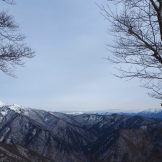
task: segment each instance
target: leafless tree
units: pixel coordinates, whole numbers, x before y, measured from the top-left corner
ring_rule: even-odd
[[[104,16],[112,25],[112,32],[114,36],[114,42],[109,46],[112,52],[108,58],[112,62],[118,65],[119,74],[118,72],[117,76],[121,78],[139,78],[143,80],[143,84],[146,88],[150,89],[150,95],[158,99],[162,99],[162,0],[107,0],[105,5],[100,5],[100,7]]]
[[[12,16],[10,16],[7,12],[3,11],[0,11],[0,70],[7,74],[8,74],[13,76],[13,71],[12,71],[16,66],[17,65],[23,65],[24,63],[23,59],[24,60],[26,58],[32,58],[34,54],[32,50],[27,46],[23,43],[25,37],[20,33],[18,31],[18,26],[15,22]],[[13,1],[11,0],[1,0],[4,1],[5,3],[12,4],[13,4]],[[3,3],[2,1],[1,3]]]

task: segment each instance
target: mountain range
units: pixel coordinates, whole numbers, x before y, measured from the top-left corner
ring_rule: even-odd
[[[74,113],[70,114],[40,110],[36,109],[24,108],[22,106],[14,105],[2,105],[0,108],[0,162],[18,162],[22,161],[27,162],[162,162],[162,121],[161,117],[150,116],[150,113],[145,113],[143,112],[135,114],[120,114],[105,113],[99,114],[95,113],[91,114],[81,113],[76,114]]]

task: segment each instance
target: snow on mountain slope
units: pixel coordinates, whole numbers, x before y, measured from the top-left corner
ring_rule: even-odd
[[[4,106],[5,105],[1,100],[0,102],[0,106]]]
[[[21,111],[26,109],[22,109],[24,108],[20,105],[14,104],[12,105],[8,105],[9,108],[14,111],[18,113],[19,113],[23,112]]]
[[[80,114],[67,114],[56,112],[51,112],[42,110],[26,108],[25,107],[13,104],[15,105],[6,105],[0,107],[0,142],[7,145],[21,146],[27,150],[34,152],[38,155],[41,155],[48,158],[52,162],[101,162],[114,161],[118,162],[127,161],[137,162],[142,161],[148,161],[152,159],[157,162],[161,162],[162,156],[162,134],[160,133],[162,129],[162,121],[143,117],[135,115],[135,116],[120,114],[96,114],[94,113],[90,114],[86,113]],[[20,152],[14,152],[18,155]],[[0,156],[1,154],[1,148],[0,150]]]

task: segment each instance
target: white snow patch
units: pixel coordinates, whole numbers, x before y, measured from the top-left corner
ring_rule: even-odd
[[[96,120],[96,116],[94,115],[90,115],[89,120]]]
[[[29,111],[26,110],[23,114],[26,116],[29,116]]]
[[[46,122],[49,120],[47,117],[43,120]]]
[[[36,129],[33,129],[32,133],[33,135],[33,137],[36,133],[37,132]]]
[[[9,110],[5,109],[1,111],[1,114],[4,116],[6,116],[8,112],[8,111]]]
[[[84,112],[64,112],[65,114],[74,115],[80,115],[86,113]]]
[[[30,115],[30,111],[33,109],[25,107],[21,105],[14,104],[12,105],[8,105],[8,108],[11,110],[15,111],[17,113],[22,114],[26,116],[29,116]]]
[[[6,104],[1,101],[0,102],[0,107],[5,105]]]
[[[15,104],[11,105],[10,104],[9,108],[14,111],[18,113],[21,113],[23,109],[23,106]]]

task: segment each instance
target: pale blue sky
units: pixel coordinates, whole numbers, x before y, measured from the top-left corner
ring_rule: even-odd
[[[139,81],[126,81],[116,78],[111,74],[114,73],[114,65],[112,65],[103,58],[107,57],[110,54],[106,48],[105,44],[111,42],[110,34],[107,30],[110,24],[102,17],[97,6],[94,4],[103,2],[105,0],[38,0],[16,0],[17,4],[13,6],[3,5],[0,6],[14,16],[16,21],[20,26],[23,33],[27,36],[26,43],[34,49],[36,53],[36,57],[28,61],[23,68],[19,67],[15,72],[18,78],[14,79],[0,72],[0,86],[1,84],[0,98],[3,102],[11,104],[14,103],[36,108],[40,108],[55,111],[71,111],[69,110],[82,111],[105,110],[118,109],[123,110],[128,109],[130,110],[159,107],[159,101],[148,97],[145,89],[139,87]]]

